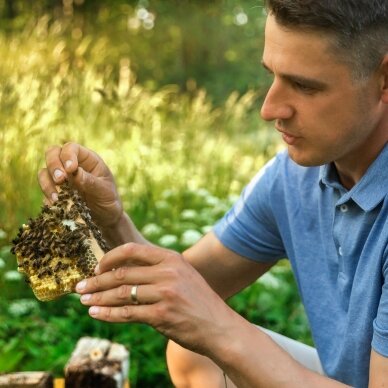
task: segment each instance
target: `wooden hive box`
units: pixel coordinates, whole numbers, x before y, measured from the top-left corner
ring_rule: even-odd
[[[46,372],[36,371],[32,372],[17,372],[8,374],[0,375],[0,387],[15,388],[53,388],[53,378],[51,374]]]
[[[65,367],[65,388],[97,388],[125,388],[129,371],[129,352],[123,345],[104,339],[89,337],[82,337],[78,342],[75,349]]]

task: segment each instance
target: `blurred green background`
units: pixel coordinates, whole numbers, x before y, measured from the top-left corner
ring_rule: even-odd
[[[164,356],[165,338],[149,327],[139,324],[109,324],[93,321],[73,294],[54,302],[39,303],[16,270],[15,258],[9,252],[12,239],[22,223],[39,213],[43,197],[36,180],[37,173],[44,164],[44,152],[50,145],[73,141],[80,142],[101,154],[113,171],[127,211],[147,238],[160,245],[182,251],[206,233],[234,202],[243,187],[256,172],[281,147],[272,125],[260,120],[258,111],[270,80],[260,66],[265,16],[261,0],[214,0],[210,1],[164,0],[133,1],[113,0],[58,0],[34,1],[0,0],[0,336],[0,372],[28,370],[49,370],[59,377],[78,339],[84,335],[104,337],[125,344],[131,352],[130,387],[170,387]],[[311,343],[307,321],[287,262],[283,261],[260,280],[230,300],[230,304],[240,313],[252,321],[307,343]]]

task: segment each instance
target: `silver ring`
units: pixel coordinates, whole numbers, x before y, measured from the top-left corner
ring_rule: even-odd
[[[131,292],[131,298],[132,304],[136,305],[140,304],[139,303],[137,296],[138,285],[134,285],[133,287],[132,285]]]

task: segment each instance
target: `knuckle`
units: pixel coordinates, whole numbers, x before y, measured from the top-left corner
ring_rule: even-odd
[[[107,307],[103,308],[102,314],[104,318],[104,319],[109,320],[111,318],[112,314],[112,308],[110,307]]]
[[[165,277],[171,280],[176,279],[180,277],[179,270],[176,266],[165,266],[162,270]]]
[[[127,320],[131,319],[132,316],[130,307],[128,306],[123,306],[120,310],[120,314],[123,319]]]
[[[161,288],[159,291],[163,299],[167,301],[176,300],[179,294],[179,293],[176,287],[172,286],[165,287],[161,287]]]
[[[95,293],[92,297],[93,303],[98,304],[100,304],[102,300],[102,293]]]
[[[128,268],[127,267],[120,267],[114,271],[114,275],[115,279],[120,280],[126,279],[125,278],[127,274],[128,270]]]
[[[128,299],[128,298],[130,294],[131,287],[128,285],[121,285],[117,290],[117,295],[119,299]]]
[[[100,280],[98,276],[95,277],[94,276],[91,280],[91,283],[93,287],[93,288],[98,289],[100,286]]]
[[[124,244],[123,248],[126,254],[130,256],[134,254],[136,248],[136,244],[132,242],[131,242]]]
[[[155,311],[155,316],[159,318],[157,319],[161,322],[166,321],[167,319],[168,314],[168,310],[165,304],[158,304],[153,308],[155,308],[154,313]]]

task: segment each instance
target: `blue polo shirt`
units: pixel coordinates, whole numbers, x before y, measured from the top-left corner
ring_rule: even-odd
[[[254,261],[271,262],[287,256],[290,261],[311,328],[313,339],[326,374],[335,379],[356,387],[367,387],[371,347],[381,355],[388,357],[388,201],[387,197],[388,179],[388,148],[387,144],[363,177],[351,190],[346,190],[339,181],[335,168],[331,165],[316,167],[302,167],[293,162],[286,151],[280,153],[263,168],[244,190],[236,204],[215,227],[215,233],[224,246]]]

